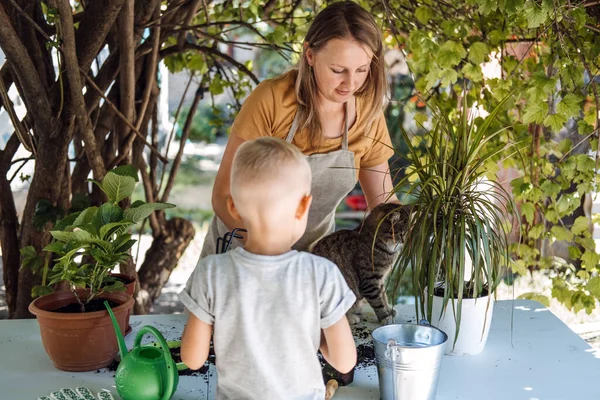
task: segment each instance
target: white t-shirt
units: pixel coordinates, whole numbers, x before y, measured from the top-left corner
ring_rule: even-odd
[[[217,399],[291,400],[295,399],[320,400],[324,399],[325,389],[317,354],[320,343],[320,330],[331,326],[342,318],[355,301],[355,296],[347,285],[337,266],[328,260],[310,253],[293,251],[277,256],[255,255],[240,247],[226,253],[213,255],[201,259],[179,296],[184,306],[200,320],[213,325],[214,333],[213,339],[218,376]]]

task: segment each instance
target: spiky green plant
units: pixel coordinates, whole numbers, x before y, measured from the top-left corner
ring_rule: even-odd
[[[501,140],[508,131],[506,127],[494,131],[492,127],[498,113],[505,104],[507,99],[502,100],[485,118],[470,118],[467,101],[463,98],[463,107],[451,115],[445,114],[442,108],[434,104],[431,108],[432,112],[433,127],[426,135],[410,138],[406,132],[402,132],[408,147],[408,157],[412,163],[404,179],[396,185],[395,190],[399,194],[413,199],[414,205],[410,228],[392,274],[395,278],[389,282],[396,292],[402,277],[412,268],[412,283],[417,297],[416,310],[418,317],[432,320],[433,294],[443,296],[443,310],[451,299],[456,299],[456,306],[453,310],[458,332],[463,298],[476,298],[494,292],[501,280],[505,266],[510,262],[507,221],[515,209],[513,200],[498,182],[491,176],[487,167],[498,162],[497,158],[509,145]],[[472,261],[470,278],[465,280],[465,260],[469,256]]]

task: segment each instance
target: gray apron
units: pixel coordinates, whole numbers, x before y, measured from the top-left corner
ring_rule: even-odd
[[[357,182],[354,158],[354,153],[348,150],[348,119],[346,111],[341,149],[321,154],[314,154],[307,156],[312,174],[311,192],[313,199],[309,212],[306,232],[292,248],[301,251],[308,251],[311,246],[323,237],[335,230],[335,212],[338,205],[349,192],[353,189]],[[212,220],[205,238],[200,258],[216,253],[216,239],[223,236],[229,230],[221,220],[215,215]],[[296,114],[286,139],[291,144],[299,126],[298,114]],[[234,239],[231,243],[230,250],[242,245],[241,241]]]

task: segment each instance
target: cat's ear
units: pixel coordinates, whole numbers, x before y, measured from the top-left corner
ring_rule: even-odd
[[[298,205],[296,212],[295,217],[299,220],[303,219],[308,212],[309,209],[312,202],[312,195],[309,195],[311,194],[303,196],[303,197]]]
[[[231,216],[238,221],[242,221],[241,220],[240,216],[236,208],[232,198],[231,196],[228,196],[227,201],[227,208]]]

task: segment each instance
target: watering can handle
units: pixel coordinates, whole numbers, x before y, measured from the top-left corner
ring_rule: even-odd
[[[143,326],[138,332],[135,339],[134,346],[136,349],[140,345],[143,337],[147,332],[156,338],[162,350],[166,365],[168,370],[172,368],[173,362],[169,348],[162,334],[155,328],[151,326]],[[176,371],[168,371],[166,378],[165,386],[161,400],[169,400],[172,396],[174,385],[174,381],[173,374],[178,372]]]

